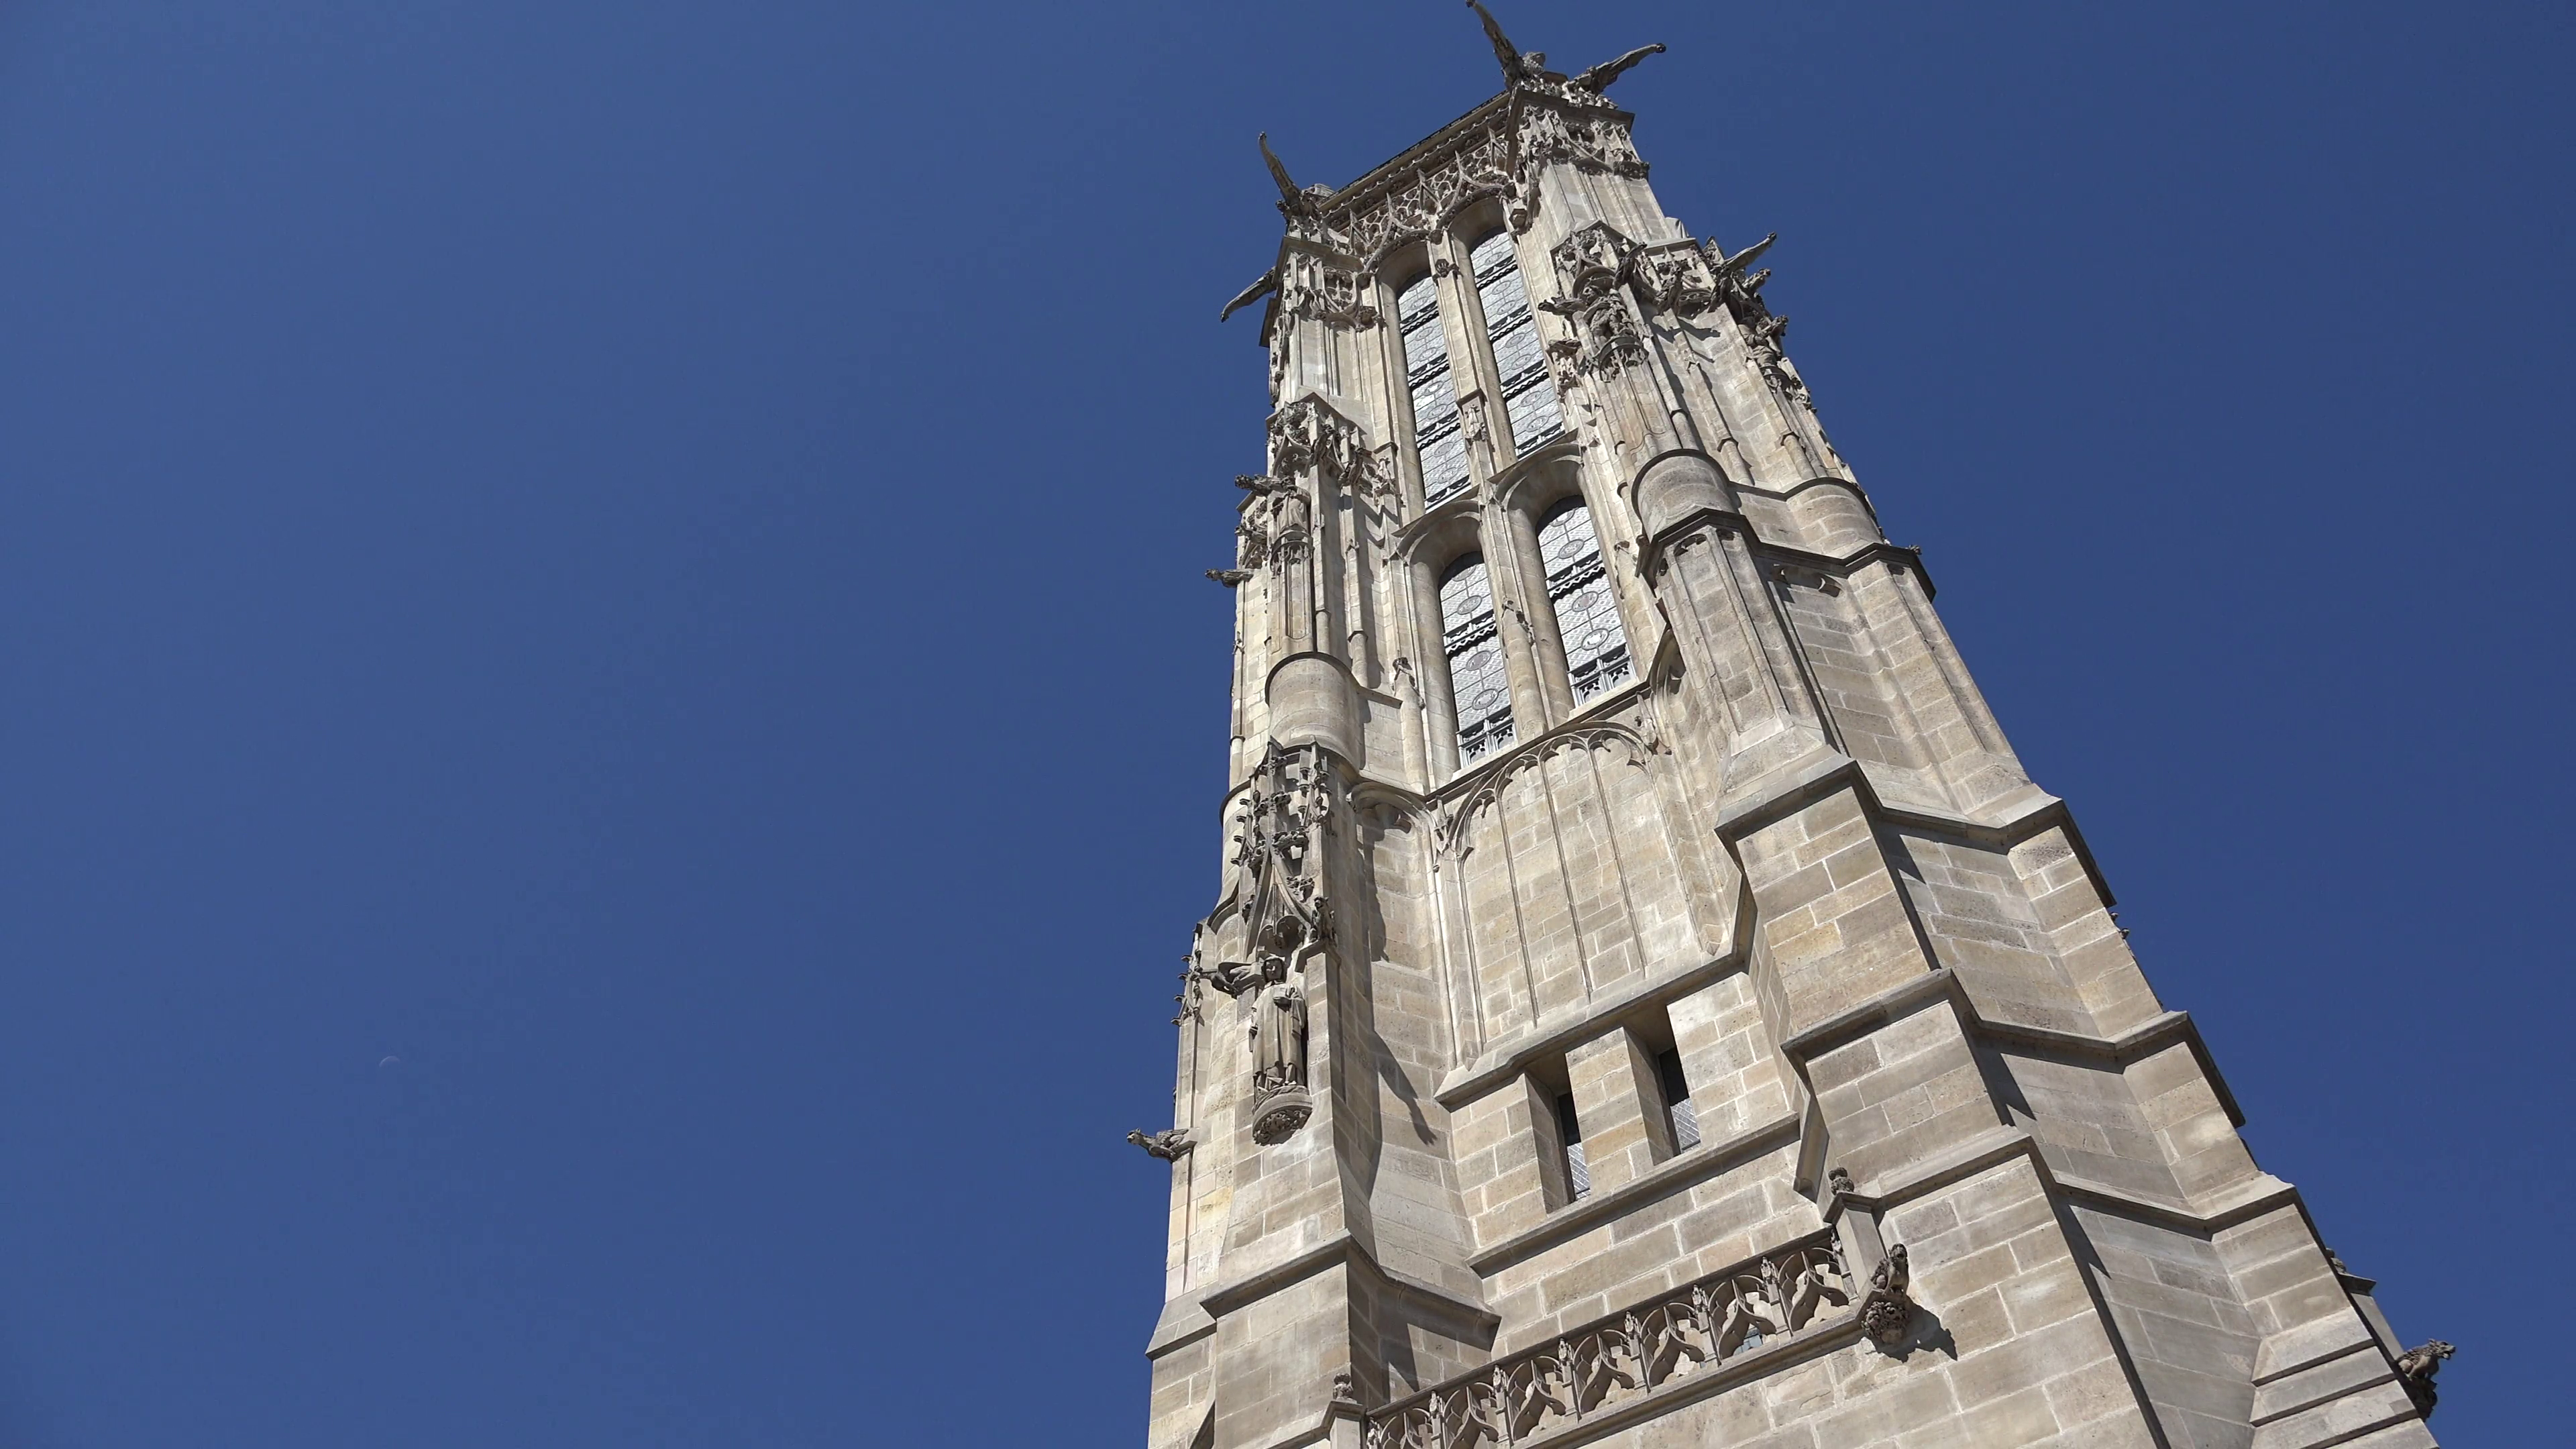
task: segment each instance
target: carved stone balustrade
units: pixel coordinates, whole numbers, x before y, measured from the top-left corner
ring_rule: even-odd
[[[1687,1284],[1648,1302],[1508,1356],[1370,1413],[1366,1449],[1462,1449],[1533,1444],[1733,1362],[1853,1323],[1854,1281],[1827,1231]]]

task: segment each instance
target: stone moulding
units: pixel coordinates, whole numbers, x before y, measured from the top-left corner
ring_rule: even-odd
[[[1574,1443],[1687,1399],[1740,1383],[1858,1335],[1855,1284],[1829,1230],[1785,1245],[1370,1412],[1364,1440],[1369,1449],[1467,1449],[1471,1446]]]

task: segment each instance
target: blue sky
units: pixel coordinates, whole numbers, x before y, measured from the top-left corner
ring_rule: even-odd
[[[950,6],[20,1],[0,25],[0,1442],[52,1449],[1138,1443],[1162,1249],[1164,1173],[1119,1136],[1169,1122],[1171,974],[1214,885],[1226,702],[1231,475],[1259,467],[1264,378],[1251,319],[1214,313],[1269,262],[1278,219],[1251,138],[1264,129],[1301,179],[1342,183],[1490,94],[1492,57],[1454,2]],[[1736,247],[1767,233],[1794,355],[1898,542],[1923,545],[1945,616],[2029,766],[2074,807],[2163,998],[2202,1021],[2266,1167],[2291,1179],[2408,1336],[2456,1340],[2437,1426],[2452,1443],[2541,1442],[2561,1351],[2547,1259],[2568,1234],[2567,612],[2571,19],[2550,5],[1735,6],[1506,4],[1515,38],[1578,65],[1657,39],[1672,47],[1621,82],[1667,210]]]

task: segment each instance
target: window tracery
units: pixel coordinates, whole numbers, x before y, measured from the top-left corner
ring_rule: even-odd
[[[1552,512],[1539,529],[1539,544],[1548,595],[1557,619],[1573,692],[1579,701],[1632,677],[1633,666],[1615,598],[1608,582],[1597,535],[1587,507],[1579,500],[1570,500]]]
[[[1473,246],[1470,257],[1516,455],[1523,455],[1564,431],[1562,408],[1551,378],[1510,233],[1502,229]]]
[[[1441,318],[1435,279],[1427,273],[1398,293],[1397,312],[1415,428],[1415,440],[1423,474],[1426,506],[1440,502],[1466,484],[1468,473],[1466,446]]]
[[[1453,565],[1439,588],[1444,652],[1449,664],[1461,759],[1473,761],[1512,741],[1515,733],[1506,663],[1498,634],[1490,574],[1481,555],[1470,555]]]

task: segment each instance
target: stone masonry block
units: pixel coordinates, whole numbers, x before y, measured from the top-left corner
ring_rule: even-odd
[[[1655,1095],[1652,1056],[1631,1030],[1622,1027],[1569,1049],[1566,1061],[1594,1193],[1609,1191],[1636,1178],[1672,1154],[1672,1139]]]

